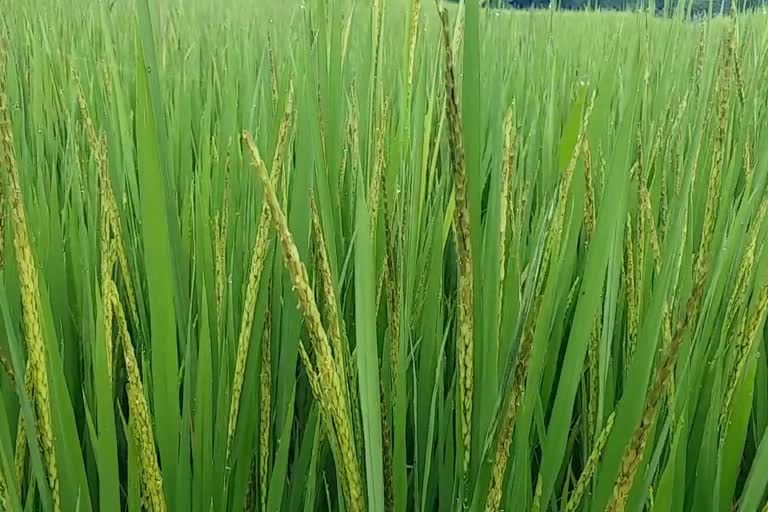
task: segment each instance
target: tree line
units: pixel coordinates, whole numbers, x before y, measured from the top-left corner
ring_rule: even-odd
[[[555,1],[558,8],[569,10],[582,10],[588,8],[606,10],[629,10],[648,9],[648,0],[483,0],[483,4],[488,7],[495,8],[516,8],[520,9],[537,8],[550,8],[551,1]],[[710,8],[710,0],[686,0],[683,6],[692,16],[701,16],[707,14]],[[651,0],[657,14],[671,13],[675,11],[678,4],[676,0]],[[766,6],[766,0],[738,0],[737,5],[740,11],[762,8]],[[732,0],[713,0],[711,8],[713,14],[728,13],[731,9]],[[448,0],[457,2],[460,0]]]

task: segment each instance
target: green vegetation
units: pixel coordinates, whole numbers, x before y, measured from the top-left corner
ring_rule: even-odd
[[[768,372],[765,321],[768,304],[768,29],[764,15],[729,16],[699,23],[630,13],[504,12],[482,9],[474,0],[441,16],[433,3],[407,0],[268,2],[223,1],[127,2],[8,0],[0,24],[0,232],[0,504],[11,511],[437,510],[604,511],[765,510],[768,481]]]

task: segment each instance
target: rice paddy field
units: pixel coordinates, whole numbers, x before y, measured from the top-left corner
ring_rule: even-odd
[[[479,7],[477,0],[446,7],[419,0],[175,1],[6,0],[0,25],[0,504],[6,511],[459,511],[765,511],[768,480],[768,373],[765,320],[768,309],[768,18],[747,12],[689,22],[682,5],[676,16],[616,12],[498,11]]]

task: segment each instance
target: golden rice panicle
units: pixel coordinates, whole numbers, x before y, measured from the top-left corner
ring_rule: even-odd
[[[374,165],[370,179],[368,194],[369,218],[369,233],[372,239],[376,238],[376,229],[378,222],[378,211],[380,200],[380,192],[382,185],[384,172],[386,164],[386,135],[388,120],[389,100],[385,97],[380,113],[379,123],[376,132],[376,145]]]
[[[139,452],[139,462],[141,474],[141,489],[145,504],[152,512],[164,512],[166,508],[165,496],[163,490],[163,483],[158,461],[150,412],[145,396],[141,377],[122,305],[114,282],[110,281],[108,287],[108,296],[113,308],[118,327],[127,376],[126,389],[128,398],[130,418],[130,428]]]
[[[318,375],[310,358],[303,341],[299,340],[299,345],[298,354],[306,373],[311,392],[318,403],[322,415],[328,416],[329,413],[324,394],[323,394]],[[332,435],[332,426],[331,431],[328,435]],[[330,424],[330,420],[326,423]]]
[[[459,379],[459,398],[461,434],[463,442],[463,453],[462,465],[465,475],[468,470],[470,459],[473,399],[474,344],[473,327],[474,296],[473,283],[473,259],[471,241],[466,167],[463,142],[463,128],[459,109],[454,70],[453,56],[447,11],[443,8],[441,15],[445,60],[444,78],[449,122],[449,140],[451,148],[454,187],[455,191],[454,230],[457,244],[458,268],[458,324],[457,355]]]
[[[744,189],[747,194],[752,188],[753,179],[754,175],[754,167],[752,155],[752,147],[751,140],[749,135],[747,135],[747,138],[744,144],[744,164],[745,184]]]
[[[729,376],[728,385],[721,418],[721,428],[725,426],[730,417],[733,407],[733,399],[736,388],[746,367],[749,356],[755,343],[759,337],[758,335],[768,310],[768,286],[764,286],[760,292],[753,312],[746,323],[737,345],[737,355],[734,368]]]
[[[632,217],[630,213],[627,213],[627,217],[625,231],[625,249],[624,276],[625,297],[627,304],[627,314],[628,318],[627,329],[627,335],[625,349],[625,359],[627,366],[633,355],[636,347],[637,335],[639,327],[639,313],[636,301],[637,294],[636,290],[635,275],[633,228]]]
[[[288,175],[284,168],[284,161],[288,153],[289,147],[288,141],[292,134],[295,126],[294,116],[295,89],[293,79],[289,80],[288,91],[286,98],[284,114],[278,132],[278,137],[275,150],[271,164],[271,171],[276,188],[280,182],[282,185],[282,204],[287,206],[288,200]]]
[[[410,97],[412,90],[416,49],[418,32],[418,27],[420,16],[420,0],[413,0],[411,14],[411,22],[409,27],[408,38],[409,45],[408,50],[406,89],[409,95],[407,105],[410,105]]]
[[[18,418],[15,451],[15,470],[20,493],[23,492],[26,465],[27,443],[26,432],[23,417],[20,413]],[[28,359],[26,365],[24,379],[25,393],[30,399],[34,399],[33,392],[33,377],[30,358]]]
[[[535,322],[538,317],[542,301],[538,298],[531,314],[526,323],[524,335],[517,354],[514,372],[509,394],[506,398],[497,436],[490,485],[485,508],[486,512],[495,512],[499,510],[503,492],[503,486],[508,464],[510,447],[518,410],[524,399],[526,381],[533,343]]]
[[[274,57],[273,44],[271,33],[267,30],[267,47],[269,63],[271,83],[272,105],[276,110],[279,99],[277,72],[277,65]]]
[[[587,349],[588,371],[588,402],[587,406],[589,415],[588,420],[589,430],[587,434],[589,442],[595,442],[595,437],[597,434],[597,425],[599,394],[599,352],[601,333],[601,312],[599,308],[593,322]]]
[[[584,167],[585,177],[585,204],[584,208],[586,235],[586,243],[587,249],[594,235],[596,218],[595,196],[593,180],[593,174],[592,155],[587,137],[585,136],[583,146]]]
[[[71,64],[70,72],[77,94],[78,103],[86,130],[86,135],[94,157],[100,165],[100,159],[105,156],[100,150],[97,133],[88,109],[83,88],[78,75],[73,66]],[[99,171],[104,167],[99,165]]]
[[[24,337],[32,376],[32,385],[37,425],[46,473],[51,492],[53,509],[58,511],[61,507],[58,471],[55,449],[48,376],[46,348],[42,330],[40,289],[37,270],[27,230],[27,222],[20,185],[19,171],[16,163],[13,137],[4,80],[5,66],[3,55],[0,55],[0,167],[5,168],[7,192],[11,208],[11,220],[13,228],[13,243],[17,260],[21,295]]]
[[[350,104],[348,120],[348,134],[350,142],[350,181],[348,193],[353,197],[356,193],[358,170],[361,165],[360,137],[359,128],[359,108],[355,91],[353,89],[349,95],[349,100]],[[344,188],[343,181],[341,187]]]
[[[670,308],[666,301],[665,302],[663,311],[662,326],[662,349],[665,350],[670,346],[673,340],[672,323],[672,317]],[[675,377],[673,373],[670,377],[668,392],[669,397],[674,397],[675,391]],[[674,419],[675,411],[671,409],[670,413]]]
[[[259,293],[260,283],[266,259],[269,234],[269,215],[267,209],[262,209],[257,230],[257,236],[250,264],[243,308],[243,314],[239,333],[233,381],[231,391],[231,397],[227,436],[227,460],[229,457],[232,443],[236,429],[242,390],[244,379],[257,300]]]
[[[543,489],[543,485],[541,475],[541,473],[539,473],[534,494],[531,510],[531,512],[540,512],[541,508],[541,496]]]
[[[101,289],[103,305],[103,324],[105,348],[106,365],[108,378],[112,381],[113,371],[113,363],[112,358],[113,348],[112,337],[113,315],[111,303],[105,301],[108,281],[112,279],[114,264],[112,256],[112,245],[110,214],[106,190],[102,183],[100,189],[101,199],[100,218],[100,256],[101,278]]]
[[[645,263],[647,223],[642,207],[637,214],[637,237],[636,242],[637,254],[637,258],[635,262],[635,269],[636,273],[635,280],[635,294],[636,292],[635,302],[639,315],[642,308],[642,302],[644,286]],[[638,174],[638,182],[642,182],[642,177]],[[638,185],[638,192],[640,185]]]
[[[556,206],[542,261],[541,268],[545,270],[540,274],[536,286],[536,295],[543,293],[543,288],[546,281],[551,260],[557,257],[561,247],[561,243],[564,230],[564,223],[567,207],[568,198],[570,194],[573,177],[578,160],[582,153],[582,146],[586,135],[586,131],[594,104],[594,92],[588,102],[582,118],[576,143],[570,156],[569,161],[558,184],[558,193]]]
[[[588,422],[589,430],[587,434],[589,442],[593,442],[596,435],[599,393],[599,344],[601,333],[601,317],[599,309],[594,318],[587,351],[588,371]],[[585,185],[585,200],[584,211],[586,235],[585,246],[587,251],[594,236],[596,217],[595,195],[593,181],[592,156],[588,140],[585,133],[582,149],[584,161]]]
[[[697,256],[695,270],[697,280],[703,274],[707,272],[708,256],[714,234],[717,211],[717,206],[720,196],[722,167],[725,159],[728,104],[728,100],[730,92],[730,82],[729,78],[730,62],[727,51],[721,50],[722,67],[715,83],[716,100],[719,99],[718,112],[718,122],[714,144],[714,152],[707,190],[703,229]]]
[[[354,197],[356,193],[358,172],[361,162],[359,125],[359,108],[355,91],[353,87],[348,94],[347,134],[349,149],[349,185],[346,184],[343,173],[340,177],[340,190],[345,190],[348,196]],[[344,356],[342,360],[345,366],[344,370],[348,379],[349,402],[351,407],[353,430],[355,437],[355,445],[358,453],[363,453],[362,413],[360,408],[358,378],[351,355],[350,344],[346,342],[341,344]],[[342,167],[341,171],[345,174],[346,168]]]
[[[259,483],[261,510],[266,510],[267,491],[271,432],[271,397],[272,389],[271,366],[271,311],[268,307],[265,317],[262,340],[262,353],[260,383],[261,407],[260,411]]]
[[[641,180],[645,174],[645,164],[643,146],[643,139],[642,134],[639,128],[636,134],[636,158],[637,170],[636,177]]]
[[[645,220],[645,224],[648,228],[648,231],[652,254],[654,271],[657,275],[661,270],[661,252],[656,222],[651,203],[649,191],[645,183],[640,182],[640,203],[641,213]]]
[[[739,105],[743,107],[745,102],[744,84],[742,72],[740,64],[740,57],[738,49],[738,43],[736,35],[736,23],[731,23],[731,30],[729,50],[730,60],[733,66],[733,76],[736,88],[737,96],[739,101]],[[736,6],[732,4],[732,9]]]
[[[256,482],[256,461],[255,457],[252,457],[248,475],[248,482],[246,486],[246,492],[244,500],[243,512],[253,512],[257,509],[256,504],[256,488],[255,490]]]
[[[223,332],[224,298],[225,294],[226,274],[226,263],[225,244],[226,239],[223,235],[222,218],[222,214],[218,212],[213,217],[214,269],[216,306],[217,335],[221,339]]]
[[[380,308],[382,295],[385,290],[386,282],[387,278],[386,265],[386,258],[383,263],[384,265],[383,271],[379,273],[376,287],[375,302],[375,311],[378,311]]]
[[[328,333],[331,339],[333,356],[340,380],[343,403],[349,406],[352,413],[352,430],[357,436],[362,422],[357,422],[355,397],[356,385],[356,380],[348,344],[343,337],[337,300],[324,236],[316,203],[314,197],[310,195],[310,205],[312,216],[312,223],[316,252],[316,259],[321,283],[324,294],[325,311],[328,327]],[[358,449],[357,453],[362,453],[362,449]],[[354,375],[350,382],[349,375]],[[356,441],[356,446],[360,445]]]
[[[278,131],[278,138],[276,143],[276,147],[271,164],[272,181],[275,183],[279,182],[278,176],[282,173],[282,169],[286,153],[287,144],[291,129],[293,125],[294,106],[295,98],[295,89],[293,79],[289,83],[284,112]]]
[[[559,231],[562,231],[563,219],[566,212],[567,200],[570,193],[573,176],[579,158],[582,154],[582,149],[586,136],[586,130],[589,123],[594,105],[595,94],[593,93],[587,102],[580,126],[577,141],[570,156],[567,166],[558,187],[558,198],[557,209],[555,215],[555,222]],[[559,247],[560,234],[553,246]]]
[[[329,408],[334,420],[341,459],[341,469],[349,485],[352,510],[356,512],[365,508],[359,467],[355,453],[353,435],[348,411],[343,402],[340,379],[332,355],[331,349],[309,281],[306,269],[301,260],[286,219],[268,176],[266,168],[257,148],[250,135],[245,131],[243,135],[250,150],[253,164],[262,182],[266,202],[270,209],[272,217],[283,251],[285,266],[292,280],[294,290],[299,300],[299,304],[302,309],[306,325],[315,344],[318,360],[318,374],[323,386],[323,392],[327,394]]]
[[[270,214],[268,206],[264,202],[260,213],[257,230],[257,234],[249,269],[237,348],[234,377],[232,385],[227,438],[227,460],[230,456],[232,444],[236,430],[243,386],[257,301],[262,277],[264,270],[269,242],[269,234]],[[283,118],[278,133],[278,138],[272,164],[272,181],[279,181],[279,177],[282,167],[282,161],[293,113],[293,83],[291,82]]]
[[[231,156],[230,149],[228,146],[224,164],[224,189],[221,209],[214,216],[213,222],[214,264],[215,294],[216,304],[217,335],[222,338],[224,327],[223,323],[225,303],[225,292],[227,279],[226,252],[226,246],[228,237],[229,207],[231,188]],[[216,138],[212,137],[212,147],[216,147],[215,143]]]
[[[396,243],[397,234],[393,234],[394,219],[391,214],[389,200],[386,187],[382,188],[382,202],[384,206],[385,250],[384,272],[387,297],[387,327],[390,343],[390,377],[392,400],[397,400],[397,382],[399,374],[401,325],[400,310],[400,288],[398,284],[398,261],[397,257],[399,253]]]
[[[666,348],[659,366],[656,370],[651,388],[648,393],[640,423],[636,428],[631,439],[625,448],[620,467],[620,471],[613,490],[606,512],[616,512],[623,511],[644,453],[647,442],[656,418],[660,402],[672,377],[680,348],[689,325],[695,323],[704,289],[704,279],[697,282],[688,300],[683,317],[678,323],[674,337]]]
[[[83,118],[87,137],[94,158],[97,164],[99,174],[100,214],[99,228],[100,236],[99,244],[100,250],[100,269],[102,301],[106,296],[107,281],[112,278],[113,267],[110,263],[111,228],[112,228],[109,192],[109,180],[106,155],[106,144],[97,136],[96,131],[89,113],[83,89],[76,73],[73,68],[71,72],[77,90],[79,107]],[[112,339],[111,335],[112,329],[112,313],[110,304],[105,301],[103,321],[107,374],[110,380],[112,379]]]
[[[334,352],[334,356],[337,361],[342,361],[344,357],[342,346],[342,334],[335,289],[324,235],[316,202],[314,196],[310,196],[310,206],[312,217],[312,226],[317,258],[318,272],[324,295],[325,311],[328,327],[328,332],[330,336]],[[346,377],[344,368],[340,366],[341,377],[344,382]]]
[[[313,398],[317,402],[321,420],[324,427],[324,431],[327,436],[334,458],[338,458],[339,450],[338,444],[336,441],[336,432],[331,411],[326,397],[322,390],[320,379],[307,351],[303,341],[299,340],[298,354],[304,368]],[[342,473],[341,484],[341,488],[344,502],[349,510],[353,507],[350,495],[349,483]]]
[[[122,228],[120,222],[120,215],[110,177],[107,144],[105,136],[97,134],[78,75],[72,68],[71,73],[77,89],[79,106],[86,130],[86,135],[95,161],[98,169],[100,204],[100,244],[102,291],[104,297],[103,283],[112,276],[114,263],[109,263],[108,253],[113,238],[116,245],[115,254],[123,277],[123,281],[128,298],[128,304],[132,320],[137,327],[139,323],[138,309],[124,244],[122,237]],[[107,354],[108,374],[111,378],[112,373],[111,348],[111,339],[107,338],[108,349]]]
[[[599,460],[614,424],[615,416],[615,412],[610,415],[596,440],[582,471],[565,507],[565,512],[573,512],[577,510],[595,472]]]
[[[499,277],[498,288],[501,292],[504,288],[507,253],[506,254],[507,240],[507,227],[509,216],[506,212],[510,209],[510,197],[512,193],[512,184],[514,169],[516,164],[517,136],[514,118],[515,106],[514,104],[506,111],[503,123],[504,143],[501,183],[501,196],[499,210]],[[503,297],[498,300],[496,320],[498,332],[501,327],[503,304]]]
[[[733,326],[736,318],[742,311],[747,295],[747,289],[751,281],[753,267],[757,246],[757,239],[759,232],[759,228],[765,215],[768,204],[768,200],[764,200],[758,213],[757,218],[751,230],[746,247],[743,252],[740,264],[737,270],[734,283],[726,309],[721,331],[724,336],[728,334]]]
[[[320,147],[322,154],[322,161],[327,163],[327,133],[326,122],[323,108],[323,104],[322,100],[320,96],[320,92],[318,89],[317,100],[317,119],[319,128],[320,136]]]
[[[391,423],[389,409],[385,396],[384,387],[384,378],[380,379],[380,406],[382,421],[382,440],[384,487],[385,495],[385,511],[389,512],[394,510],[394,487],[393,464],[393,453]]]
[[[695,57],[695,73],[692,82],[697,90],[698,91],[700,87],[701,81],[700,81],[704,66],[706,49],[706,33],[702,32],[700,36],[698,45]]]
[[[348,118],[345,122],[344,137],[342,145],[342,150],[341,161],[339,166],[338,184],[335,191],[336,201],[340,206],[342,203],[343,192],[345,185],[345,175],[350,156],[349,157],[351,143]]]

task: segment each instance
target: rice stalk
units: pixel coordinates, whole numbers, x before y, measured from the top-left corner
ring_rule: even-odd
[[[393,463],[393,457],[392,434],[389,407],[385,399],[384,386],[384,380],[380,379],[380,406],[382,421],[382,440],[384,487],[385,493],[385,511],[389,512],[394,510],[394,486]]]
[[[586,491],[597,468],[600,457],[613,427],[615,419],[615,412],[610,415],[595,441],[593,447],[576,484],[569,498],[564,510],[566,512],[572,512],[577,510]]]
[[[122,305],[114,281],[109,281],[107,288],[107,300],[111,303],[117,324],[124,358],[127,377],[126,390],[128,397],[130,419],[129,423],[134,440],[139,451],[139,457],[141,489],[145,504],[152,512],[165,512],[166,506],[162,476],[160,471],[152,426],[152,417],[146,400],[141,377]]]
[[[736,24],[732,22],[729,40],[729,59],[733,66],[733,77],[736,87],[737,97],[739,101],[739,105],[743,107],[745,103],[745,89],[743,77],[739,59],[738,44],[736,36]]]
[[[246,487],[246,491],[243,508],[244,512],[253,512],[257,509],[256,502],[257,504],[256,489],[256,459],[252,457],[248,475],[248,482]]]
[[[225,159],[224,174],[225,184],[221,211],[217,212],[214,218],[214,267],[216,306],[217,333],[220,340],[223,336],[224,324],[225,290],[227,279],[226,254],[226,244],[228,237],[228,230],[229,208],[231,184],[231,162],[229,150]]]
[[[768,207],[768,201],[764,201],[759,211],[754,224],[749,235],[748,243],[742,255],[741,260],[735,275],[735,280],[728,303],[726,307],[721,333],[724,337],[729,334],[738,315],[742,314],[742,308],[744,307],[752,273],[757,245],[758,232]]]
[[[654,270],[655,274],[659,274],[661,270],[661,252],[657,228],[655,218],[653,212],[650,198],[650,194],[644,182],[639,182],[639,190],[641,214],[648,229],[650,243],[651,247]]]
[[[503,491],[503,485],[509,458],[509,454],[517,413],[524,399],[530,358],[532,353],[535,323],[540,311],[542,302],[539,296],[528,320],[516,359],[512,383],[509,394],[506,398],[502,420],[495,447],[490,486],[487,497],[485,508],[486,512],[495,512],[499,510]]]
[[[637,307],[638,323],[639,325],[639,316],[642,309],[642,305],[644,293],[645,262],[647,231],[647,218],[641,207],[636,217],[637,235],[636,246],[637,244],[637,257],[635,261],[635,265],[636,275],[634,280],[636,297],[635,298],[635,303]],[[642,185],[642,177],[638,173],[638,192]]]
[[[601,335],[601,321],[602,315],[599,309],[594,318],[587,349],[588,375],[588,423],[588,430],[587,434],[589,442],[596,442],[595,437],[597,433],[599,402],[599,347]]]
[[[566,167],[558,184],[557,201],[553,219],[543,255],[541,266],[543,272],[539,273],[536,288],[535,295],[540,296],[543,292],[543,288],[548,276],[549,267],[552,259],[557,257],[561,247],[567,206],[577,162],[582,153],[582,148],[586,135],[586,131],[594,104],[594,92],[585,109],[576,142]]]
[[[320,265],[327,265],[326,269],[320,268],[320,274],[324,290],[327,309],[326,311],[332,342],[339,345],[334,347],[337,355],[344,366],[342,370],[346,376],[345,384],[348,392],[348,399],[352,413],[352,423],[356,449],[357,453],[363,453],[362,415],[359,405],[359,398],[358,375],[354,368],[349,341],[342,339],[343,332],[340,319],[336,321],[329,315],[333,314],[338,319],[340,310],[336,297],[332,281],[328,279],[331,275],[327,257],[327,247],[324,251],[325,239],[322,234],[316,234],[316,242],[321,256],[325,255],[324,261],[320,260]],[[361,164],[359,130],[359,112],[354,91],[349,94],[350,106],[347,121],[347,135],[349,142],[350,184],[346,184],[342,175],[340,179],[340,190],[348,190],[348,194],[352,195],[356,194],[356,182],[359,168]],[[346,172],[344,166],[341,173]],[[310,197],[310,201],[314,201],[314,197]],[[320,226],[318,214],[318,228]],[[331,302],[336,305],[331,307]]]
[[[249,268],[243,312],[238,339],[229,415],[227,438],[226,460],[230,458],[232,445],[237,425],[240,403],[252,333],[253,322],[261,281],[263,275],[269,241],[270,212],[265,201],[262,206],[259,218],[256,239]],[[279,128],[277,142],[272,164],[271,180],[279,181],[282,168],[282,162],[291,121],[293,116],[293,104],[294,90],[291,82],[286,103],[285,112]]]
[[[108,255],[112,238],[116,247],[116,254],[125,287],[131,319],[137,327],[140,325],[135,292],[126,254],[125,245],[123,241],[119,210],[112,185],[110,176],[107,144],[105,136],[97,134],[78,75],[74,70],[70,71],[77,90],[78,105],[83,118],[88,142],[98,170],[100,202],[100,242],[102,297],[105,296],[104,284],[112,275],[114,265],[108,264]],[[107,364],[108,376],[112,379],[111,337],[107,336],[105,340],[107,344]],[[107,326],[105,317],[105,328]]]
[[[462,471],[466,475],[469,466],[472,429],[474,350],[473,320],[474,302],[473,277],[473,259],[471,241],[466,167],[463,143],[464,139],[462,122],[459,109],[454,70],[454,62],[447,11],[443,9],[440,13],[441,17],[445,59],[444,79],[449,123],[449,141],[451,148],[452,165],[455,196],[454,225],[454,234],[456,239],[459,268],[457,295],[458,299],[458,327],[457,354],[459,381],[459,404],[461,432],[463,443]]]
[[[583,152],[585,179],[585,190],[584,221],[586,232],[586,244],[587,250],[594,235],[596,218],[595,195],[593,180],[592,159],[592,155],[587,137],[585,135],[583,145]]]
[[[627,333],[624,357],[625,361],[625,368],[628,368],[636,348],[637,338],[639,327],[639,308],[637,302],[637,295],[635,279],[636,275],[634,259],[634,245],[632,215],[628,211],[627,215],[625,231],[625,247],[624,270],[623,274],[624,282],[625,298],[627,306]]]
[[[720,196],[722,167],[725,158],[729,88],[730,83],[728,79],[731,63],[726,50],[721,53],[722,66],[715,84],[715,98],[719,99],[718,110],[718,121],[714,144],[714,155],[707,188],[703,229],[695,264],[695,279],[702,279],[707,272],[707,265],[709,261],[709,253],[714,234],[717,211],[717,206]]]
[[[18,267],[22,306],[23,328],[30,368],[37,426],[53,508],[56,512],[61,509],[60,485],[55,447],[48,375],[46,348],[42,330],[40,287],[38,279],[38,271],[29,238],[27,219],[21,190],[19,172],[16,161],[8,100],[6,95],[4,78],[5,68],[4,56],[0,54],[0,168],[5,169],[6,189],[10,201],[13,232],[13,241]]]
[[[376,228],[378,221],[378,209],[380,201],[380,192],[383,182],[383,175],[386,164],[386,146],[385,142],[388,119],[389,100],[385,97],[380,113],[379,123],[376,131],[375,154],[375,158],[373,168],[371,172],[368,194],[369,216],[370,225],[369,232],[371,237],[375,239]]]
[[[740,330],[737,341],[736,354],[736,359],[734,367],[729,376],[724,403],[721,415],[721,428],[724,428],[730,418],[733,408],[733,400],[735,392],[746,367],[755,342],[757,341],[759,332],[768,311],[768,286],[764,286],[758,295],[756,305],[752,314]]]
[[[320,91],[318,90],[316,101],[317,107],[317,120],[320,138],[320,148],[322,155],[322,162],[328,162],[327,153],[327,134],[326,117],[324,113],[323,104],[322,99],[320,95]]]
[[[238,339],[229,415],[227,438],[227,460],[229,458],[237,424],[242,388],[245,376],[245,369],[249,351],[254,317],[261,279],[264,274],[264,269],[269,239],[269,215],[266,210],[262,209],[258,224],[256,241],[250,264],[240,329]]]
[[[14,465],[20,495],[23,491],[24,483],[26,472],[27,440],[23,416],[19,414],[17,422],[17,427],[16,436]],[[25,392],[28,397],[33,398],[33,376],[31,368],[31,359],[28,358],[26,363],[24,379]]]
[[[271,311],[267,308],[264,323],[262,342],[262,354],[260,382],[261,386],[260,393],[261,398],[259,438],[260,442],[259,457],[259,482],[261,510],[266,510],[269,459],[271,440],[271,395],[272,389],[271,360]]]
[[[334,359],[337,363],[344,401],[348,403],[350,394],[348,374],[347,368],[353,363],[347,358],[351,358],[348,348],[344,351],[344,346],[348,344],[343,337],[337,299],[324,235],[316,202],[313,196],[310,196],[310,207],[312,218],[312,226],[316,251],[316,260],[318,267],[318,272],[323,292],[325,308],[324,309],[328,332],[332,345]],[[351,402],[348,407],[354,408]]]
[[[626,446],[622,457],[620,469],[606,512],[618,512],[624,509],[638,469],[640,465],[650,433],[653,427],[661,400],[672,377],[678,354],[686,333],[688,326],[696,322],[706,279],[706,273],[700,276],[688,300],[683,318],[679,321],[673,338],[667,347],[659,367],[657,368],[652,386],[647,396],[640,424],[636,427],[632,437]]]
[[[418,35],[418,27],[420,16],[420,6],[421,0],[413,0],[412,5],[410,22],[408,33],[408,53],[406,73],[406,89],[408,96],[406,99],[406,105],[410,108],[412,95],[416,48]]]
[[[336,439],[336,432],[330,407],[326,396],[323,392],[319,376],[311,360],[303,341],[300,340],[298,350],[299,357],[305,370],[312,395],[317,404],[320,414],[321,421],[324,429],[321,433],[325,432],[334,458],[339,456],[339,448]],[[348,510],[352,505],[349,488],[346,481],[342,478],[341,487],[343,501]]]
[[[292,280],[294,288],[317,354],[318,376],[322,385],[322,392],[327,396],[329,410],[334,422],[339,449],[340,458],[338,470],[342,472],[349,489],[351,510],[355,512],[365,510],[359,466],[355,452],[354,441],[348,407],[344,405],[339,376],[325,329],[310,286],[306,268],[300,259],[298,251],[288,227],[287,220],[280,206],[256,145],[248,132],[242,132],[250,150],[253,164],[263,184],[266,203],[269,207],[274,225],[283,250],[285,266]]]
[[[389,336],[390,368],[390,383],[393,403],[398,399],[396,394],[400,353],[400,338],[401,334],[400,315],[400,290],[398,286],[399,264],[397,257],[398,253],[395,240],[396,235],[392,234],[392,226],[394,220],[390,212],[389,203],[386,186],[382,190],[384,210],[385,244],[385,261],[384,268],[387,308],[387,327]]]
[[[504,142],[503,155],[499,212],[499,269],[498,291],[504,289],[507,256],[507,225],[509,217],[507,213],[510,209],[510,197],[513,185],[512,181],[516,163],[517,135],[514,120],[514,105],[506,111],[503,123]],[[503,305],[503,300],[500,296],[497,306],[496,323],[497,336],[501,335],[501,329]]]
[[[751,190],[754,177],[754,166],[752,154],[752,146],[750,137],[748,134],[744,146],[744,182],[745,180],[744,188],[746,194]]]
[[[590,442],[595,442],[594,438],[597,434],[597,424],[599,393],[599,345],[601,333],[601,312],[598,311],[594,320],[587,349],[588,377],[588,438]],[[592,156],[588,140],[585,135],[582,148],[584,161],[585,187],[584,222],[586,232],[585,247],[588,251],[594,235],[596,218],[596,210],[594,192],[592,165]]]
[[[273,44],[270,31],[267,31],[267,50],[269,63],[272,105],[276,110],[279,100],[278,84],[277,73],[277,67],[274,55]]]

